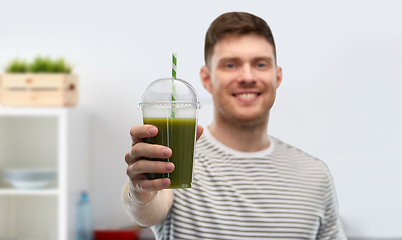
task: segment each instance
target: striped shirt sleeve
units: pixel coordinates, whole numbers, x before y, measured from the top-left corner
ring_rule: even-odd
[[[329,170],[327,172],[327,176],[325,196],[325,208],[324,217],[321,221],[319,230],[317,235],[317,239],[322,240],[342,240],[347,239],[345,234],[343,228],[339,214],[339,210],[337,197],[333,179],[331,174]]]

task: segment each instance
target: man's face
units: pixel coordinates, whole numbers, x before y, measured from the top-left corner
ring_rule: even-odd
[[[282,78],[282,69],[275,64],[275,58],[272,46],[264,37],[252,34],[240,36],[230,36],[219,41],[214,47],[213,54],[211,58],[209,67],[203,66],[200,73],[203,84],[206,90],[211,93],[213,97],[216,117],[226,121],[234,122],[243,126],[251,126],[258,124],[267,123],[270,109],[273,105],[276,94],[276,90],[280,85]]]

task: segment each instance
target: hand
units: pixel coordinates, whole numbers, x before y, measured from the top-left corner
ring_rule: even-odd
[[[172,151],[169,147],[153,144],[144,143],[145,138],[153,137],[158,134],[158,130],[155,126],[149,125],[138,125],[131,128],[130,133],[132,140],[132,148],[125,156],[125,160],[128,165],[127,170],[127,174],[129,177],[134,191],[133,196],[138,202],[145,203],[151,201],[155,196],[157,192],[170,186],[171,182],[168,178],[149,180],[147,178],[147,173],[172,173],[175,167],[172,162],[152,161],[146,160],[146,158],[153,158],[166,159],[171,157]],[[202,126],[198,125],[197,128],[197,133],[196,140],[198,140],[202,134],[203,130]]]

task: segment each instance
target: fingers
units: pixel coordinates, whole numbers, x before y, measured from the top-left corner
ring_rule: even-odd
[[[129,152],[125,156],[125,160],[128,165],[127,169],[127,173],[135,190],[141,196],[145,196],[143,192],[153,192],[162,190],[170,186],[171,182],[168,178],[157,179],[151,180],[147,179],[148,173],[170,173],[174,171],[175,167],[173,163],[169,162],[144,160],[147,158],[166,159],[172,157],[172,151],[169,147],[153,144],[144,143],[145,138],[153,137],[158,134],[158,130],[155,126],[149,125],[141,125],[131,128],[130,133],[132,140],[132,147]],[[203,128],[201,125],[197,125],[196,138],[197,142],[203,132]]]
[[[138,175],[146,173],[172,173],[175,168],[174,164],[171,162],[156,161],[144,160],[140,160],[128,166],[127,170],[127,174],[131,179],[135,178],[137,174]],[[139,177],[141,179],[142,177],[143,176]]]
[[[161,179],[149,180],[147,178],[148,173],[172,173],[175,167],[173,163],[169,162],[155,161],[144,160],[140,160],[131,165],[128,166],[127,170],[127,174],[131,180],[134,187],[135,191],[158,191],[169,187],[171,183],[169,178],[165,178]]]
[[[172,150],[168,147],[166,147],[161,145],[142,143],[144,142],[139,142],[133,146],[129,152],[125,155],[125,159],[126,163],[130,165],[139,160],[142,158],[155,158],[164,159],[168,158],[172,156]]]
[[[130,133],[132,140],[132,145],[134,145],[139,142],[140,142],[145,138],[153,137],[157,135],[158,131],[158,130],[155,126],[151,125],[139,125],[135,126],[130,129]]]
[[[140,192],[146,191],[149,192],[154,192],[162,190],[170,186],[171,182],[170,179],[166,178],[162,178],[162,179],[149,180],[145,180],[134,182],[132,181],[135,191]]]
[[[203,132],[203,127],[201,125],[197,125],[196,140],[197,142],[198,140],[201,136]]]
[[[130,133],[132,140],[132,146],[133,146],[137,143],[143,141],[144,138],[147,138],[156,136],[158,134],[158,130],[155,126],[151,125],[139,125],[135,126],[130,129]],[[197,131],[196,140],[198,141],[203,132],[203,128],[201,125],[197,125]]]

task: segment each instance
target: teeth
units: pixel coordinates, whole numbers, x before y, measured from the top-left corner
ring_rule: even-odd
[[[237,96],[238,98],[247,99],[254,98],[258,95],[254,93],[244,93],[242,94],[238,94]]]

